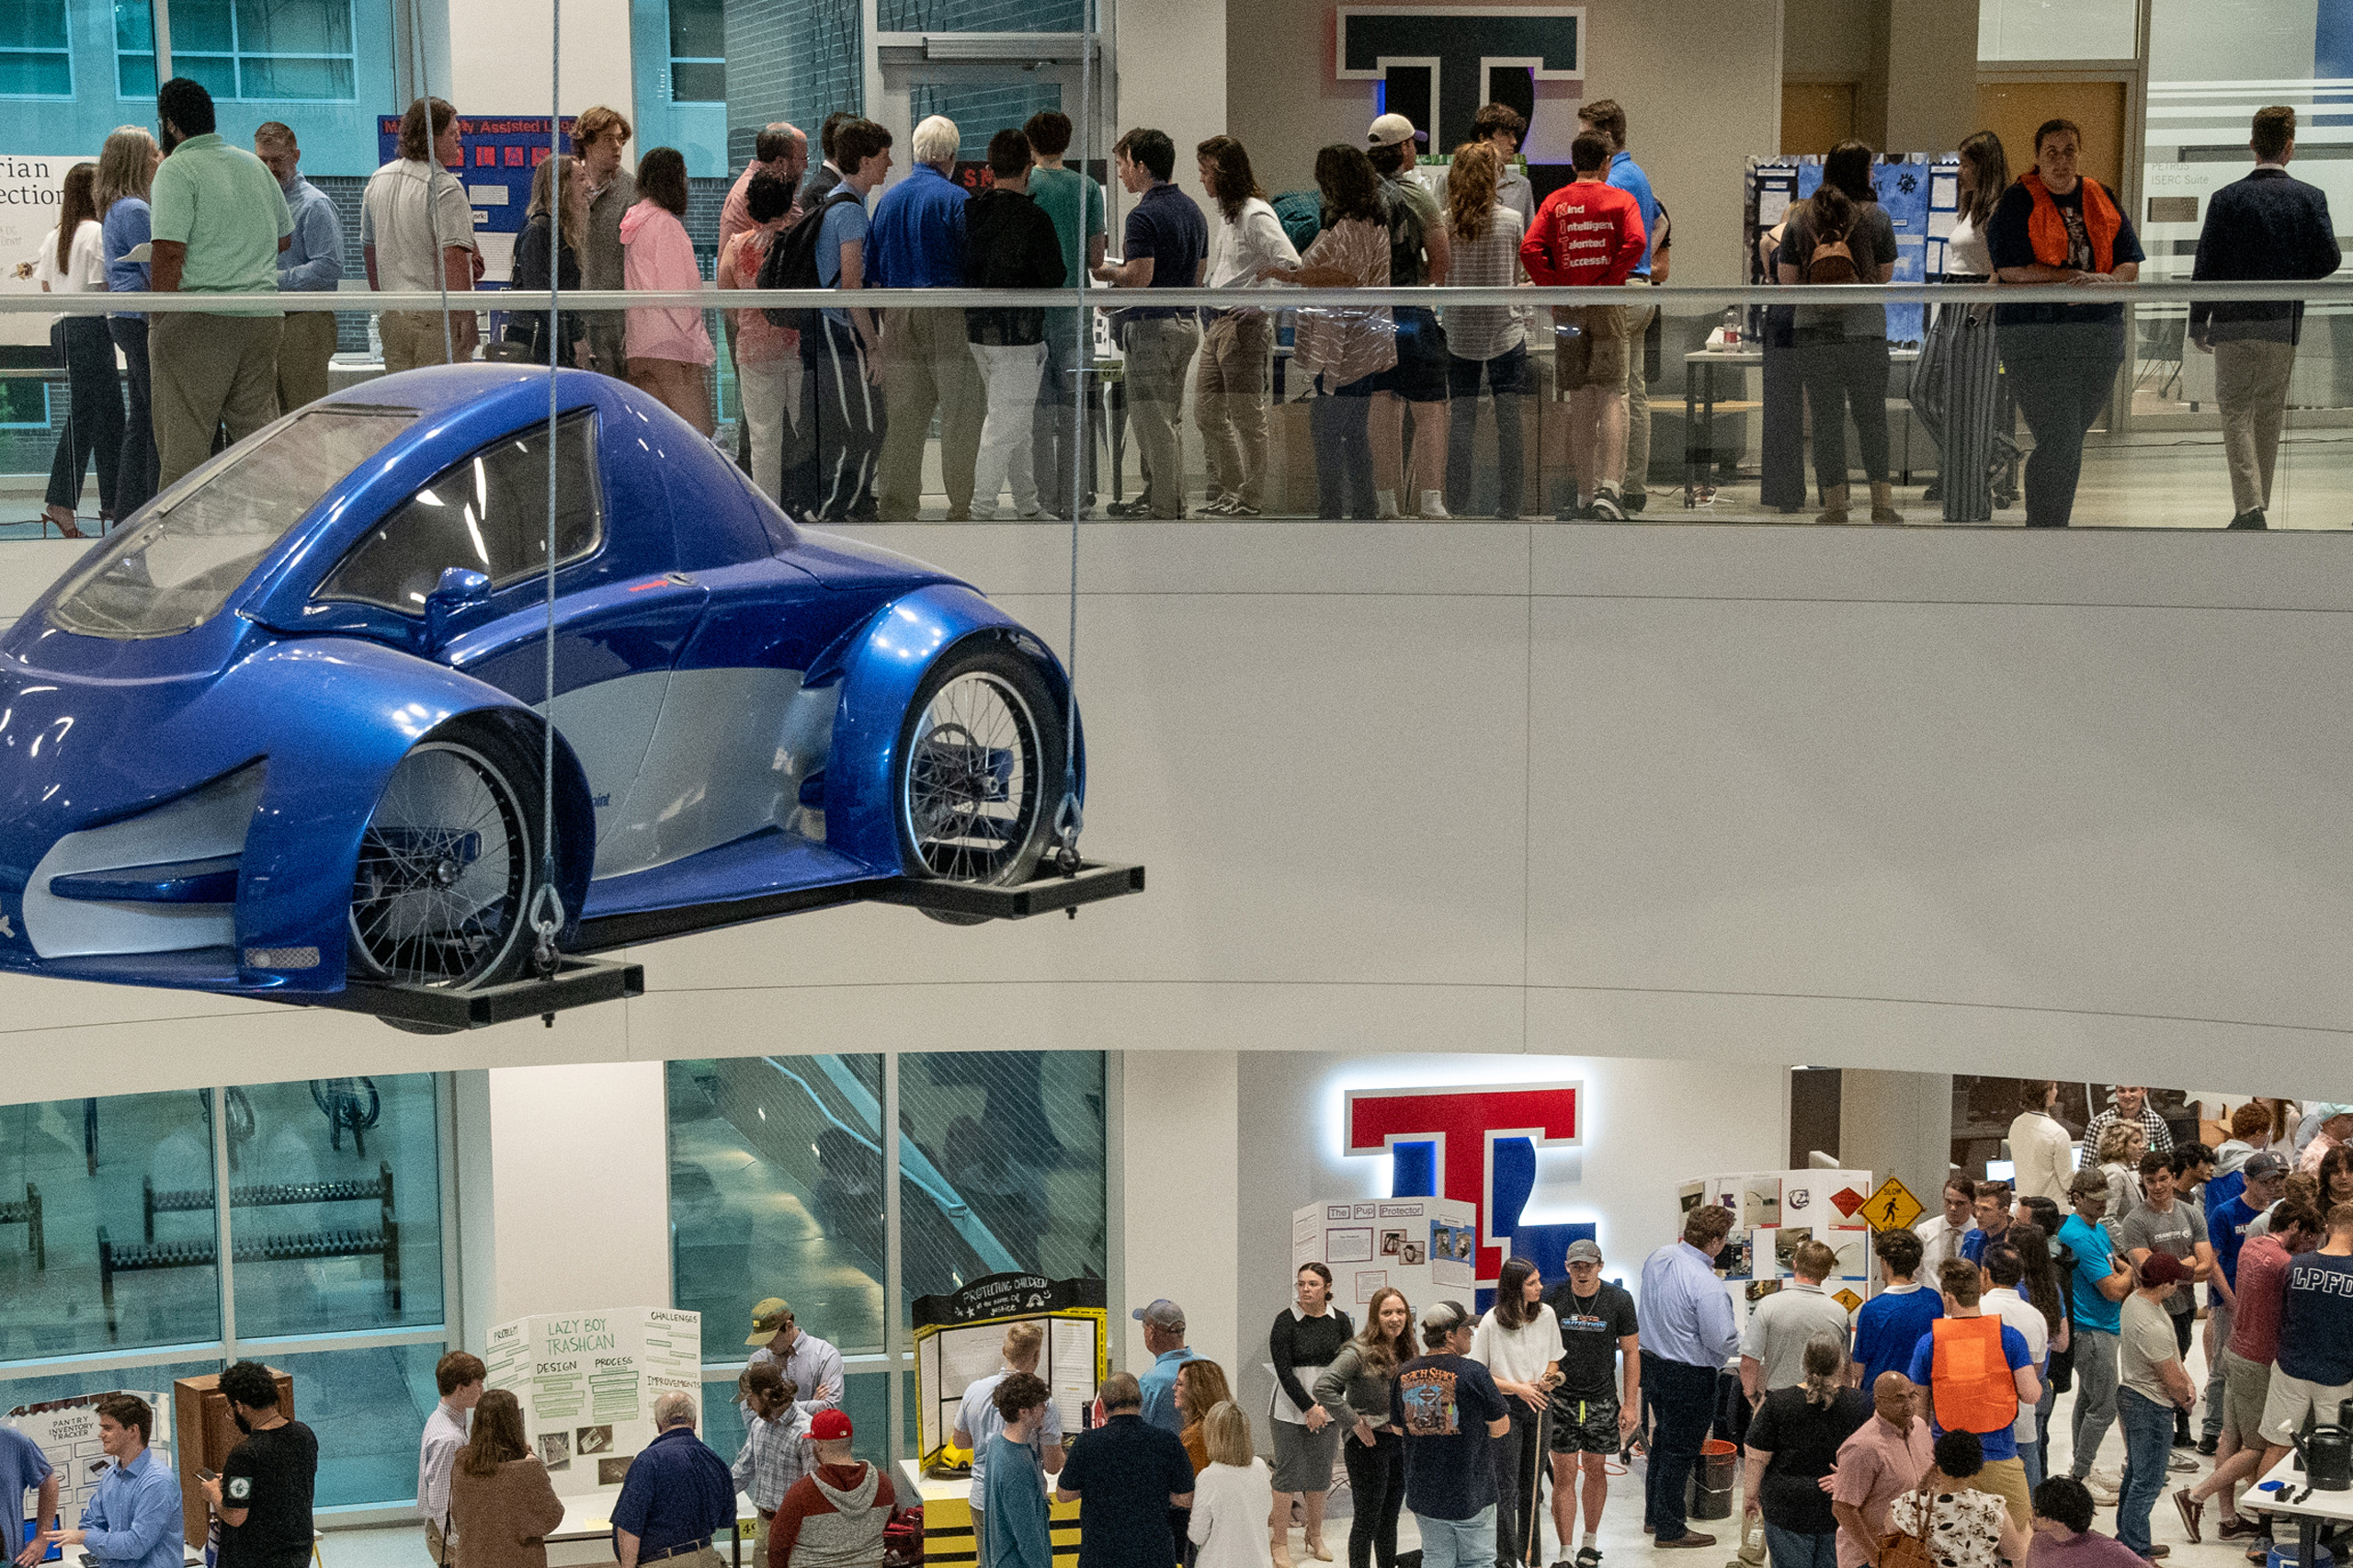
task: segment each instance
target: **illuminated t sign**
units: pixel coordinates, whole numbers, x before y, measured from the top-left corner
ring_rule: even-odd
[[[1518,71],[1522,82],[1582,80],[1585,7],[1342,4],[1336,7],[1336,59],[1337,78],[1381,81],[1396,85],[1392,72],[1427,73],[1428,94],[1426,112],[1407,116],[1431,134],[1430,152],[1450,149],[1468,138],[1478,108],[1499,95],[1497,73]],[[1384,108],[1402,110],[1404,105],[1384,98]]]
[[[1508,1240],[1529,1192],[1525,1184],[1498,1194],[1496,1142],[1520,1140],[1546,1148],[1574,1147],[1582,1143],[1581,1083],[1463,1088],[1347,1091],[1344,1130],[1348,1154],[1373,1153],[1417,1144],[1435,1145],[1430,1195],[1475,1203],[1480,1244],[1473,1276],[1482,1286],[1493,1285],[1508,1249]],[[1400,1157],[1396,1168],[1409,1170],[1409,1161]],[[1400,1189],[1392,1196],[1420,1195]]]

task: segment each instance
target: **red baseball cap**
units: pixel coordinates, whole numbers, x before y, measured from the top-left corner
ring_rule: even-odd
[[[821,1411],[813,1419],[810,1429],[813,1439],[819,1441],[835,1441],[850,1439],[853,1435],[853,1425],[846,1414],[838,1409],[828,1408]]]

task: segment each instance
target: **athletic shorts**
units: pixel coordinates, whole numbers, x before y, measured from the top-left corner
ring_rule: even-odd
[[[1435,311],[1425,307],[1395,307],[1393,312],[1397,360],[1392,368],[1376,373],[1371,379],[1373,391],[1392,392],[1411,403],[1446,403],[1450,399],[1449,356],[1444,333]]]
[[[1563,393],[1586,387],[1619,388],[1624,383],[1629,346],[1625,306],[1565,306],[1554,308],[1555,386]]]
[[[2261,1422],[2261,1435],[2268,1445],[2289,1447],[2294,1435],[2300,1432],[2307,1414],[2317,1412],[2317,1420],[2324,1424],[2335,1421],[2341,1403],[2353,1396],[2353,1383],[2329,1387],[2290,1376],[2275,1365],[2269,1382]]]
[[[1620,1401],[1609,1394],[1594,1398],[1569,1396],[1556,1389],[1549,1397],[1550,1437],[1549,1447],[1555,1453],[1586,1453],[1616,1454],[1623,1445],[1619,1430]]]
[[[2256,1362],[2224,1349],[2222,1358],[2224,1385],[2223,1437],[2242,1447],[2253,1447],[2261,1443],[2262,1420],[2272,1373],[2271,1364]]]

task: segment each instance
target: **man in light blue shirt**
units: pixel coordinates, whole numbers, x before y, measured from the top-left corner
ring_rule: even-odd
[[[94,1568],[180,1568],[184,1561],[184,1526],[180,1491],[168,1466],[147,1445],[154,1416],[148,1403],[133,1396],[116,1392],[100,1398],[96,1406],[101,1448],[116,1462],[100,1479],[95,1495],[84,1510],[80,1528],[56,1533],[57,1544],[81,1546]]]
[[[12,1427],[0,1427],[0,1496],[14,1500],[0,1511],[0,1544],[8,1559],[26,1568],[45,1555],[46,1546],[41,1537],[25,1540],[20,1509],[24,1492],[37,1489],[39,1496],[35,1517],[45,1530],[54,1519],[61,1488],[52,1466],[34,1440]]]
[[[1643,1387],[1657,1420],[1646,1484],[1645,1518],[1659,1550],[1712,1546],[1715,1537],[1688,1528],[1684,1489],[1712,1424],[1719,1374],[1740,1347],[1730,1296],[1714,1271],[1715,1259],[1726,1245],[1732,1213],[1717,1204],[1701,1204],[1685,1216],[1682,1240],[1656,1250],[1644,1263],[1639,1297],[1643,1330],[1641,1350]]]
[[[1186,1344],[1187,1321],[1182,1307],[1164,1297],[1131,1312],[1131,1317],[1142,1324],[1146,1347],[1155,1358],[1154,1364],[1137,1378],[1142,1392],[1142,1416],[1148,1423],[1180,1436],[1185,1423],[1173,1396],[1179,1367],[1197,1357]]]
[[[330,199],[298,173],[300,151],[293,130],[279,121],[260,124],[255,133],[254,151],[277,178],[293,218],[294,229],[290,244],[278,256],[278,286],[280,292],[335,292],[343,276],[344,237],[341,222]],[[280,412],[290,412],[325,396],[329,387],[328,367],[336,344],[335,316],[326,312],[289,312],[281,336],[278,369]]]

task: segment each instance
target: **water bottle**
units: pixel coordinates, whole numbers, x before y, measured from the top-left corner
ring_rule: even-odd
[[[1741,337],[1741,312],[1738,306],[1730,306],[1725,310],[1722,332],[1722,341],[1726,347],[1736,347]]]

